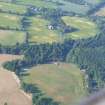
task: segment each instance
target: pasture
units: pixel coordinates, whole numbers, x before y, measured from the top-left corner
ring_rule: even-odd
[[[46,2],[45,0],[16,0],[16,1],[18,4],[31,5],[38,7],[44,8],[48,8],[53,9],[57,8],[57,4],[55,3],[53,3],[49,1]]]
[[[64,36],[67,38],[78,39],[82,39],[92,37],[96,35],[99,30],[97,25],[93,22],[88,19],[85,18],[75,17],[64,16],[63,18],[62,16],[62,19],[68,27],[69,26],[79,29],[77,31],[70,33],[68,33]]]
[[[79,68],[72,64],[70,64],[60,63],[60,65],[52,64],[39,65],[35,67],[34,67],[30,70],[28,71],[29,75],[28,76],[24,76],[22,80],[27,83],[37,84],[37,85],[42,91],[46,93],[46,95],[50,96],[57,101],[61,102],[61,105],[71,105],[74,101],[76,102],[80,100],[80,98],[84,96],[85,94],[86,96],[86,90],[85,86],[84,77],[82,73]]]
[[[85,0],[86,2],[91,4],[96,5],[104,1],[105,0]]]
[[[71,2],[66,0],[49,0],[52,2],[61,4],[63,5],[58,5],[58,9],[59,8],[64,11],[77,13],[80,14],[84,14],[82,15],[86,14],[89,9],[90,9],[88,5],[81,5],[74,3]]]
[[[0,13],[0,27],[6,28],[9,29],[7,28],[17,29],[21,29],[21,23],[20,22],[22,17],[20,16],[10,14],[6,13]]]
[[[4,11],[5,12],[14,13],[21,14],[25,14],[27,10],[27,7],[26,6],[18,5],[12,3],[0,2],[0,10]]]
[[[5,45],[14,45],[18,42],[19,43],[23,43],[25,40],[25,33],[20,31],[16,31],[6,30],[0,30],[0,44]]]
[[[39,17],[33,17],[29,18],[29,19],[31,23],[31,25],[28,30],[29,34],[29,41],[31,42],[35,42],[46,43],[46,42],[50,43],[58,41],[58,40],[59,39],[58,32],[54,30],[48,29],[48,25],[50,25],[50,22],[46,20]]]

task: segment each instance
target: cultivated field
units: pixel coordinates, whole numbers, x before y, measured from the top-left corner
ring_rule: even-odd
[[[62,19],[65,23],[67,25],[78,29],[79,30],[71,33],[66,34],[65,37],[67,38],[78,39],[91,37],[96,35],[96,34],[99,30],[98,31],[98,26],[93,22],[85,18],[75,17],[64,16],[63,18],[62,16]]]
[[[38,42],[42,43],[49,42],[50,43],[58,41],[59,36],[58,35],[57,31],[52,30],[48,29],[48,25],[50,25],[50,22],[44,19],[37,17],[32,17],[28,19],[32,22],[30,23],[32,23],[28,30],[30,35],[29,37],[29,41],[32,42]]]
[[[21,27],[20,21],[22,17],[20,16],[18,16],[6,13],[0,13],[0,27],[3,27],[8,29],[9,28],[16,29],[16,28],[20,29]]]
[[[25,38],[26,36],[24,32],[18,31],[4,30],[0,30],[0,44],[5,45],[16,45],[17,41],[18,43],[22,43],[25,42]]]
[[[60,65],[52,64],[40,65],[31,69],[28,73],[29,73],[29,76],[27,76],[23,77],[23,81],[25,81],[27,83],[37,84],[42,91],[46,93],[46,95],[50,96],[56,100],[61,102],[62,104],[60,105],[69,105],[75,101],[75,102],[80,99],[83,95],[86,95],[86,90],[84,86],[85,84],[84,85],[84,80],[83,75],[77,67],[71,64],[67,64],[61,63]]]
[[[15,74],[7,70],[5,70],[0,64],[0,105],[4,105],[4,103],[7,103],[9,105],[32,105],[32,103],[31,96],[28,95],[21,90],[20,87],[19,81]],[[17,59],[22,59],[22,56],[18,56],[12,55],[1,54],[0,57],[0,62],[1,64],[7,61],[9,61]]]

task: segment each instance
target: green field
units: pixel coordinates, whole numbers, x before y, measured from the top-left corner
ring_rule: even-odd
[[[82,14],[86,14],[89,9],[89,6],[81,5],[73,3],[63,0],[58,0],[60,1],[56,0],[48,0],[50,1],[42,0],[16,0],[16,4],[27,5],[31,5],[41,8],[47,8],[54,9],[58,8],[63,10],[64,11],[73,12]],[[6,0],[4,1],[8,1],[10,0]],[[4,0],[0,0],[2,1]]]
[[[59,1],[64,4],[60,6],[61,9],[65,11],[72,12],[79,14],[86,14],[88,12],[89,8],[89,6],[87,5],[81,5],[73,3],[72,3],[62,0]]]
[[[58,41],[59,37],[57,31],[52,30],[48,29],[48,24],[49,26],[50,22],[46,20],[41,18],[42,17],[32,17],[30,18],[29,19],[31,23],[32,23],[28,30],[29,32],[30,38],[29,36],[29,41],[32,42],[38,42],[42,43],[49,42],[50,43]]]
[[[104,1],[105,0],[85,0],[85,1],[94,5],[98,4]]]
[[[4,11],[5,12],[10,12],[19,14],[23,14],[26,13],[27,8],[25,6],[13,4],[12,3],[0,2],[0,10]]]
[[[86,14],[89,9],[90,9],[88,5],[81,5],[74,3],[71,2],[66,0],[49,0],[56,3],[57,2],[61,4],[63,4],[58,6],[61,10],[65,11],[72,12],[80,14]]]
[[[71,33],[65,34],[63,35],[65,36],[61,36],[59,31],[57,30],[55,30],[49,29],[50,23],[51,22],[47,20],[37,16],[36,17],[32,16],[34,17],[27,17],[31,23],[31,26],[28,27],[27,30],[29,33],[29,42],[47,43],[58,42],[63,42],[65,38],[66,39],[77,39],[86,38],[90,37],[95,36],[98,31],[96,24],[89,20],[84,18],[74,17],[70,17],[68,16],[62,17],[63,21],[68,25],[78,29],[79,30]],[[57,3],[57,0],[52,0],[47,2],[44,0],[16,0],[15,3],[12,3],[11,0],[4,0],[8,2],[9,3],[3,2],[3,0],[0,0],[1,1],[0,4],[0,9],[9,13],[0,13],[0,27],[11,31],[11,33],[13,29],[22,29],[21,20],[23,17],[21,16],[10,14],[12,12],[19,14],[24,14],[26,12],[27,8],[25,7],[28,7],[23,5],[34,5],[43,8],[45,8],[47,4],[48,5],[47,8],[61,8],[61,9],[66,11],[67,8],[68,12],[70,9],[70,11],[79,13],[79,12],[83,13],[87,13],[85,12],[88,11],[88,7],[81,5],[62,0],[59,0]],[[62,5],[58,5],[58,3],[64,4]]]
[[[62,16],[62,19],[65,23],[67,25],[78,29],[79,30],[71,33],[66,34],[65,36],[66,38],[79,39],[91,37],[96,35],[99,30],[97,25],[93,22],[88,19],[85,18],[75,17],[64,16],[63,18]]]
[[[7,30],[9,31],[5,30],[0,30],[0,44],[5,45],[14,45],[18,42],[19,43],[23,43],[25,40],[25,33],[20,31],[13,31]]]
[[[80,69],[75,66],[76,65],[70,64],[60,63],[60,65],[52,64],[50,64],[40,65],[33,68],[29,71],[28,70],[29,75],[23,77],[23,81],[27,83],[37,84],[40,89],[44,92],[46,93],[46,95],[50,96],[56,100],[56,101],[60,101],[62,104],[60,105],[72,105],[70,104],[74,102],[75,101],[76,103],[77,99],[79,102],[79,100],[82,96],[86,95],[86,88],[83,86],[85,85],[84,82],[84,77],[82,73],[81,74]]]
[[[10,14],[6,13],[0,13],[0,27],[9,28],[17,29],[15,28],[21,29],[21,26],[20,21],[22,17]]]
[[[18,4],[31,5],[38,7],[45,8],[52,8],[53,9],[57,8],[57,4],[56,3],[48,2],[47,0],[47,2],[44,0],[16,0]]]
[[[16,4],[26,5],[31,5],[41,8],[47,8],[54,9],[58,8],[63,10],[64,11],[73,12],[81,14],[86,14],[90,9],[89,5],[81,5],[74,3],[73,3],[69,1],[63,0],[58,0],[60,1],[56,0],[48,0],[50,1],[42,0],[16,0],[15,2],[15,4],[14,4],[13,5],[9,4],[8,4],[6,8],[9,7],[11,9],[13,6],[13,9],[15,9],[14,7],[16,6],[17,9],[18,6],[19,8],[19,5],[15,6],[17,5],[14,5]],[[101,3],[103,0],[85,0],[86,2],[91,4],[94,5]],[[11,0],[0,0],[0,1],[4,2],[2,1],[6,2],[4,1],[8,2],[11,2]],[[25,12],[25,8],[24,6],[22,11]],[[21,10],[22,7],[20,5],[20,9]],[[15,10],[18,12],[20,12],[19,10]],[[10,7],[10,5],[12,6]]]

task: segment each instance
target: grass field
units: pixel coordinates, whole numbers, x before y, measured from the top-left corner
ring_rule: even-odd
[[[6,28],[10,28],[17,29],[15,28],[21,29],[21,25],[20,21],[22,17],[20,16],[18,16],[6,13],[0,13],[0,26]]]
[[[60,36],[60,32],[56,31],[58,30],[53,30],[49,29],[50,21],[43,19],[40,17],[27,17],[31,23],[31,25],[28,29],[29,35],[29,40],[30,42],[47,43],[58,42],[62,41],[67,38],[68,40],[69,38],[76,39],[87,38],[96,35],[97,31],[96,32],[97,28],[96,24],[92,22],[87,19],[76,17],[72,17],[66,16],[62,18],[63,20],[66,24],[79,29],[77,32],[69,33],[65,35],[63,36],[65,37]],[[82,12],[86,13],[85,9],[81,7],[82,5],[81,6],[77,4],[71,3],[63,0],[59,0],[59,3],[62,3],[63,5],[56,6],[58,5],[56,0],[52,0],[48,2],[40,0],[16,0],[16,3],[8,3],[4,2],[1,0],[3,2],[0,2],[0,9],[6,11],[12,11],[17,13],[24,14],[26,11],[26,7],[18,4],[21,4],[28,5],[32,4],[40,7],[44,7],[44,6],[48,5],[48,8],[54,8],[59,7],[65,10],[67,6],[67,10],[74,11],[79,13],[79,11]],[[8,45],[13,45],[17,42],[21,43],[24,42],[25,38],[24,36],[25,36],[23,32],[11,31],[7,31],[10,29],[21,29],[21,22],[22,16],[15,15],[7,13],[0,13],[0,27],[2,27],[6,29],[8,29],[4,31],[0,30],[0,33],[4,36],[0,36],[0,43],[4,44],[2,45],[10,44]],[[12,42],[11,40],[10,42],[11,38],[15,39]],[[6,38],[4,37],[8,37],[6,39],[8,38],[8,40],[3,40]],[[6,1],[10,2],[9,0]],[[16,5],[17,4],[19,5]],[[61,6],[63,7],[60,7]],[[82,10],[84,11],[81,11]]]
[[[91,4],[96,5],[104,1],[105,0],[84,0],[87,2]]]
[[[42,43],[49,42],[50,43],[58,41],[59,36],[58,35],[57,31],[52,30],[48,29],[48,24],[49,26],[50,22],[44,19],[37,17],[32,17],[28,19],[32,22],[30,23],[32,23],[29,29],[28,29],[30,36],[29,41],[34,42],[38,42]]]
[[[61,3],[63,3],[62,7],[61,5],[60,8],[65,11],[72,12],[79,14],[86,14],[88,12],[89,8],[87,5],[81,5],[73,3],[72,3],[65,1],[61,0]]]
[[[0,44],[5,45],[15,45],[17,42],[22,43],[25,41],[25,33],[20,31],[14,31],[4,30],[0,30]]]
[[[58,7],[62,9],[64,11],[73,12],[82,14],[86,14],[89,9],[89,6],[87,5],[80,5],[75,3],[69,2],[71,1],[61,0],[52,0],[50,1],[61,3],[59,4],[63,4],[58,6]]]
[[[20,4],[29,5],[33,5],[37,7],[46,8],[50,8],[54,9],[57,8],[57,4],[56,3],[52,3],[47,1],[47,2],[44,0],[17,0],[17,3]]]
[[[23,77],[23,81],[27,83],[37,84],[42,91],[46,93],[46,95],[50,96],[56,100],[61,102],[62,104],[60,105],[71,105],[75,100],[75,102],[81,98],[82,96],[86,95],[86,90],[84,86],[84,80],[83,75],[80,71],[75,65],[71,64],[67,64],[61,63],[59,66],[54,64],[50,64],[40,65],[33,68],[29,71],[28,70],[29,75]]]
[[[2,2],[0,2],[0,10],[7,12],[17,13],[18,14],[22,14],[26,13],[27,9],[26,6],[23,6],[10,3]]]
[[[66,34],[65,37],[67,38],[78,39],[91,37],[96,35],[99,30],[98,31],[98,26],[93,22],[85,18],[75,17],[64,16],[63,18],[62,16],[62,20],[67,24],[65,25],[71,26],[78,29],[78,31]]]
[[[88,5],[81,5],[74,3],[73,3],[69,1],[63,0],[58,0],[60,1],[56,0],[50,0],[46,2],[46,0],[16,0],[16,4],[20,4],[25,5],[32,5],[37,7],[46,8],[54,9],[59,8],[63,10],[64,11],[73,12],[82,14],[86,14],[90,8]],[[104,0],[85,0],[86,2],[91,4],[96,5],[102,2]],[[10,5],[8,5],[7,5],[6,9],[8,7],[11,8],[12,7],[14,8],[16,5],[11,5],[11,6],[11,7],[10,6]],[[6,1],[9,2],[11,2],[11,0],[5,0]],[[19,10],[21,10],[22,7],[20,5],[20,9],[18,10],[19,13]],[[17,5],[16,9],[18,6],[19,5]],[[1,1],[5,1],[1,0],[0,0]]]

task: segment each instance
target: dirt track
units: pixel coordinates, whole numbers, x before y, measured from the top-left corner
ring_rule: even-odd
[[[32,105],[31,95],[30,97],[20,89],[19,83],[17,82],[16,78],[13,77],[16,76],[16,75],[11,72],[6,70],[2,67],[0,65],[0,105],[4,105],[5,102],[9,104],[7,105]],[[0,55],[0,64],[4,63],[6,61],[11,61],[13,59],[19,58],[19,56],[4,55]]]

